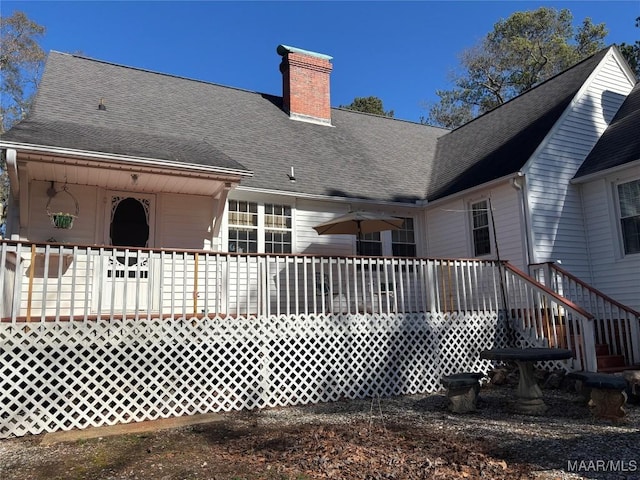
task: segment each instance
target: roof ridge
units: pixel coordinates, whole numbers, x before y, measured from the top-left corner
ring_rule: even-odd
[[[450,131],[454,132],[465,127],[466,126],[509,104],[536,90],[555,79],[568,73],[577,68],[582,64],[590,60],[599,55],[604,56],[606,52],[607,52],[616,46],[614,45],[610,45],[588,56],[564,70],[533,86],[527,90],[511,98],[505,102],[481,114],[469,121]]]
[[[443,130],[448,132],[452,130],[445,127],[441,127],[419,122],[401,118],[391,117],[384,115],[367,112],[360,111],[338,106],[339,107],[331,107],[332,110],[335,110],[373,117],[393,121],[397,121],[421,126],[428,127],[439,130]]]
[[[70,53],[53,50],[49,52],[67,56],[74,57],[79,59],[130,70],[158,75],[171,78],[199,83],[206,85],[215,86],[243,92],[261,95],[275,96],[278,97],[277,95],[247,89],[194,78],[149,69],[140,67],[135,67],[128,65],[100,59],[79,54]]]

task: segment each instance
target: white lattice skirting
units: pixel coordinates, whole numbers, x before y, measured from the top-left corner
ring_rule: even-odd
[[[0,324],[0,438],[133,422],[213,412],[335,401],[344,398],[382,397],[439,391],[441,376],[462,371],[488,371],[489,363],[479,359],[479,352],[487,348],[508,346],[507,323],[497,312],[457,314],[352,315],[235,319],[86,321]]]

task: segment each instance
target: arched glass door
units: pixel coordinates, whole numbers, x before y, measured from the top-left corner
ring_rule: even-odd
[[[107,204],[105,232],[105,243],[119,248],[115,254],[106,258],[103,270],[102,306],[121,312],[149,309],[154,302],[151,298],[152,260],[146,250],[138,250],[153,247],[154,196],[139,194],[120,194],[112,193],[107,198]]]
[[[112,245],[117,246],[140,247],[148,247],[149,235],[149,211],[150,201],[138,199],[131,197],[124,198],[118,197],[112,197],[112,215],[110,227],[110,236]]]

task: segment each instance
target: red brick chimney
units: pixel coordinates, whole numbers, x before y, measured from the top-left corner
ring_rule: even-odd
[[[327,125],[331,125],[330,84],[330,73],[332,69],[331,56],[315,53],[284,45],[279,45],[276,52],[283,57],[280,67],[283,78],[283,108],[292,119]]]

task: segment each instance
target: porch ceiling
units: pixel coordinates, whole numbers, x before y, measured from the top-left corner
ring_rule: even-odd
[[[133,165],[113,164],[106,162],[94,162],[75,159],[71,161],[61,161],[53,157],[38,155],[31,155],[18,162],[26,166],[26,173],[29,181],[45,181],[49,182],[96,186],[107,189],[151,193],[169,193],[213,196],[217,196],[224,188],[239,184],[239,177],[231,175],[225,175],[203,172],[192,172]]]

